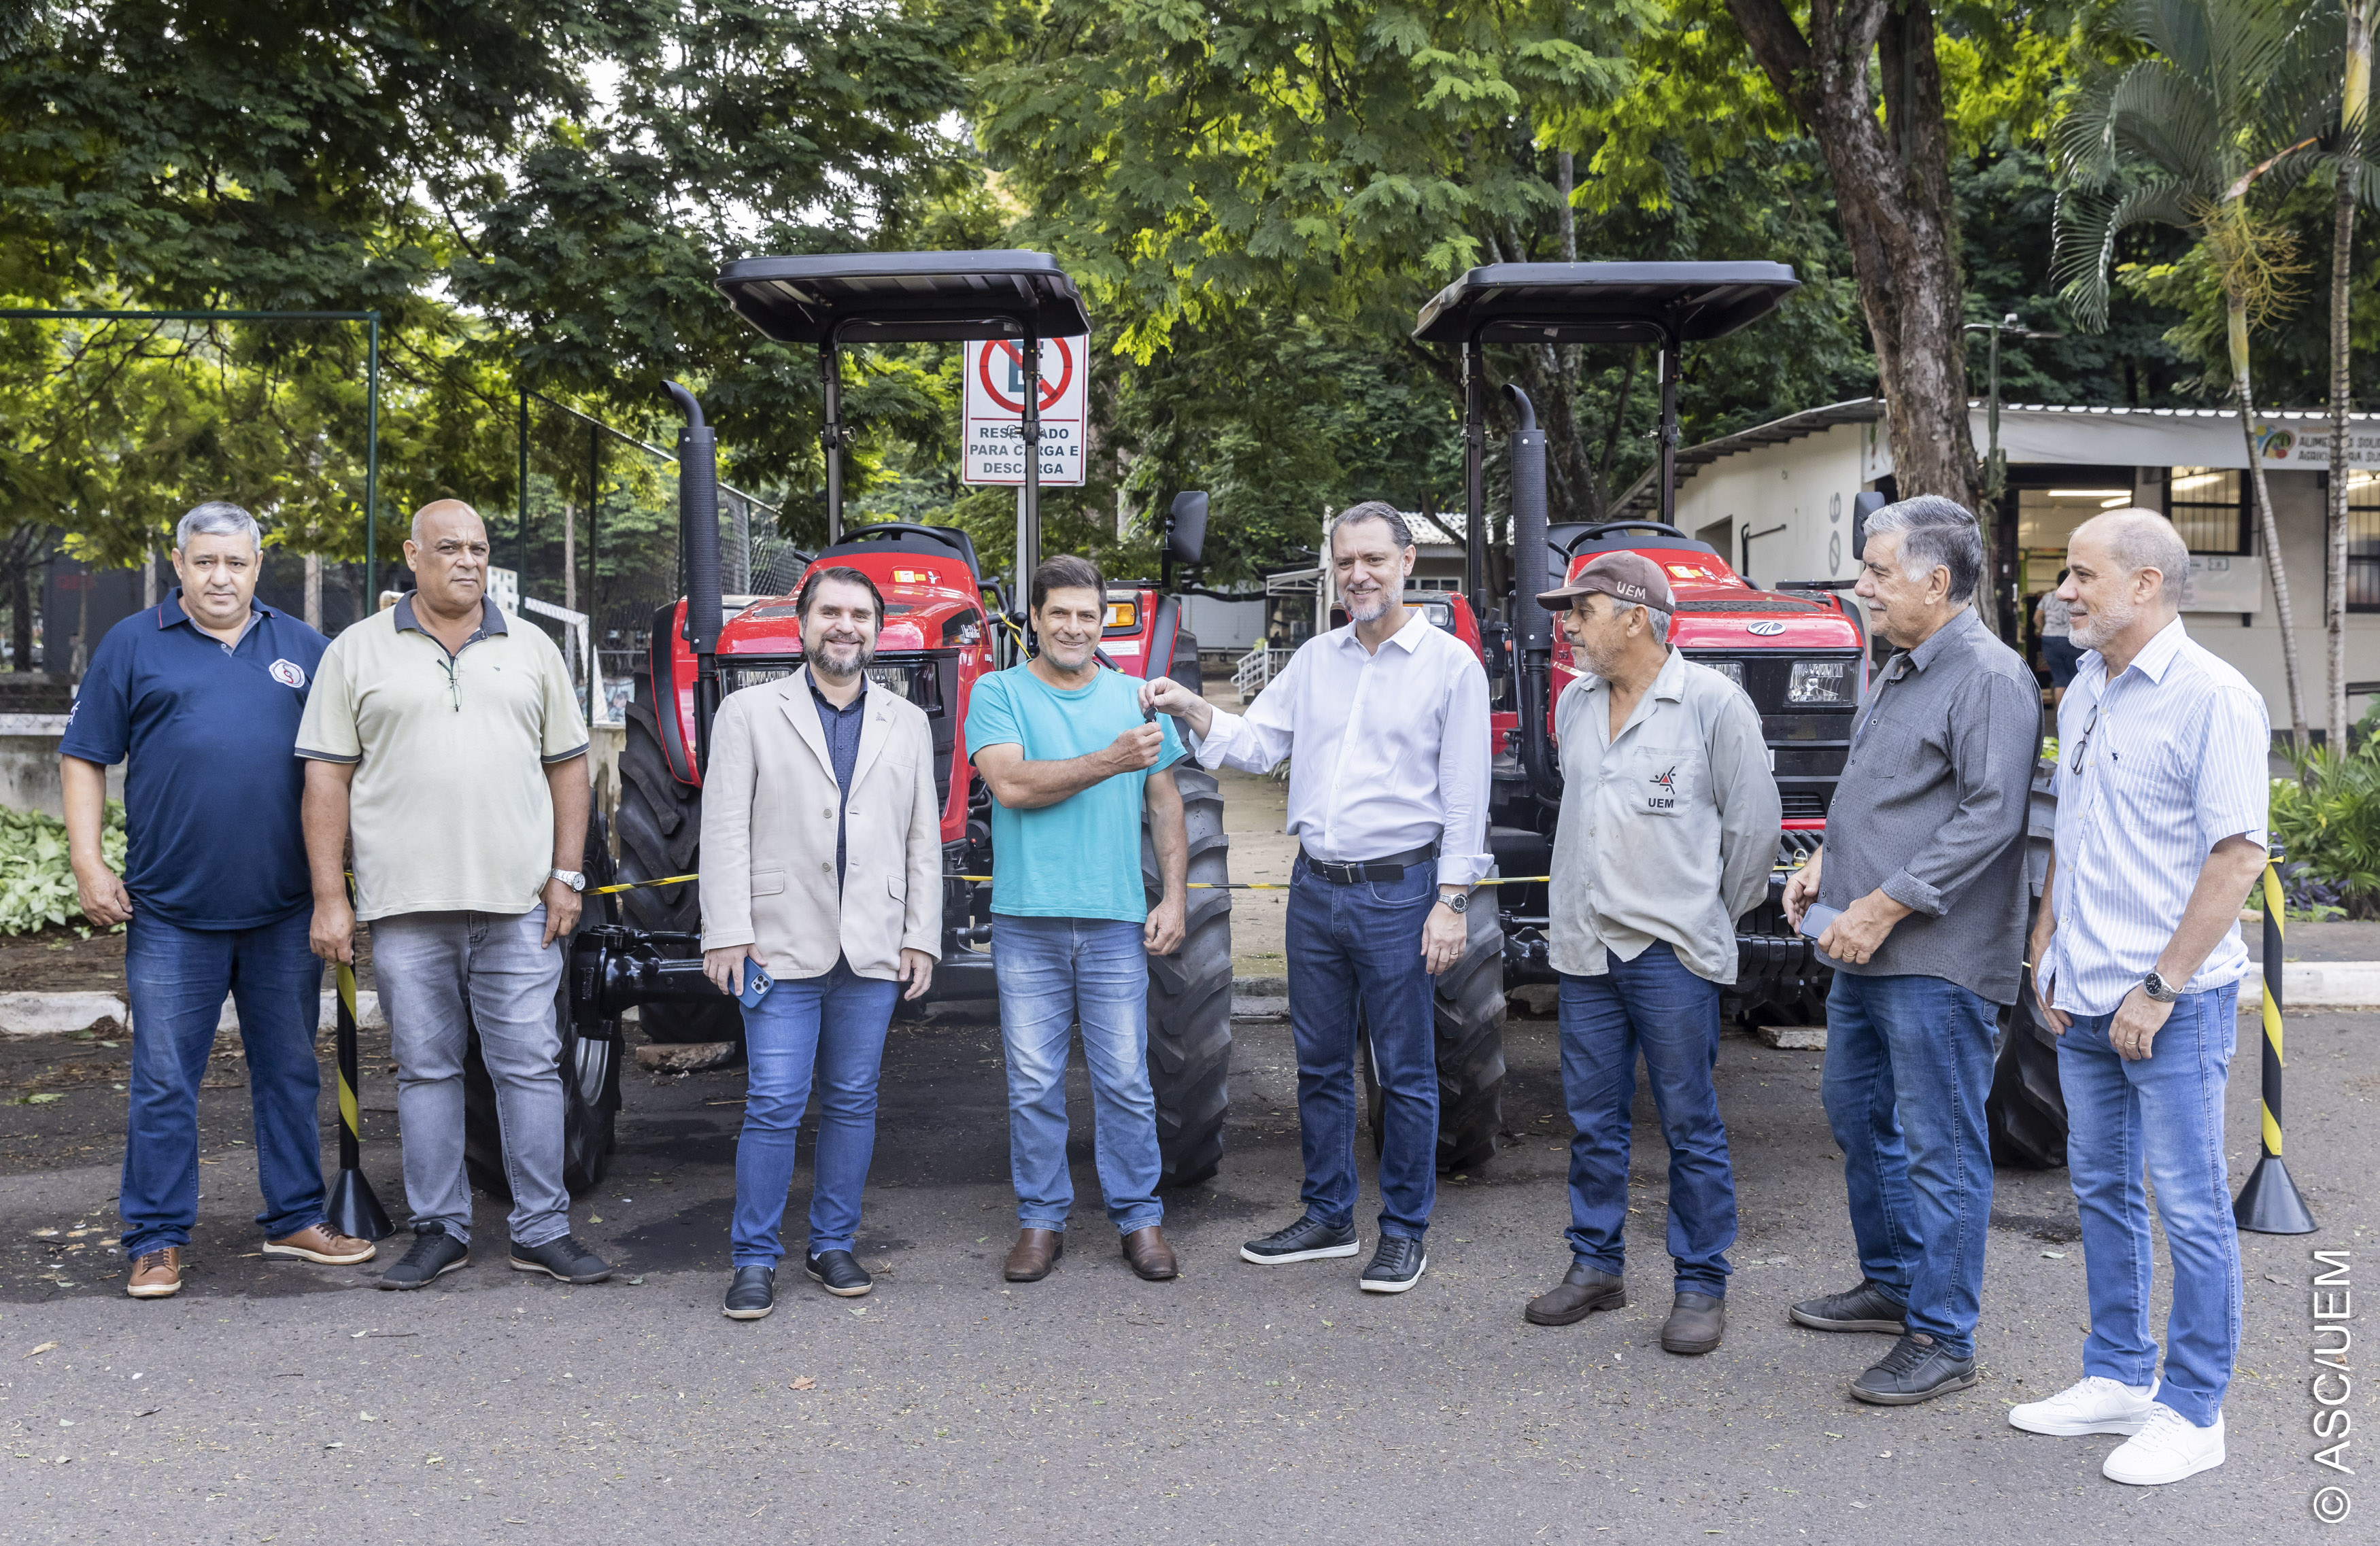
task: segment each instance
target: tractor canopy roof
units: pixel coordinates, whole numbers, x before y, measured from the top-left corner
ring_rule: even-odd
[[[1090,330],[1078,291],[1051,257],[1027,249],[976,251],[878,252],[746,259],[725,265],[715,283],[735,311],[761,332],[777,341],[798,344],[941,342],[1026,336],[1050,338],[1083,335]]]
[[[1459,344],[1523,343],[1644,344],[1661,347],[1723,337],[1774,310],[1800,284],[1791,266],[1768,261],[1509,263],[1475,268],[1444,288],[1422,308],[1414,335],[1420,342]]]

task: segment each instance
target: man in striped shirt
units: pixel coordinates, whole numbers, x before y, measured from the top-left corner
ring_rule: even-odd
[[[2060,1039],[2058,1063],[2070,1125],[2068,1162],[2080,1209],[2090,1310],[2082,1382],[2048,1399],[2011,1408],[2011,1424],[2042,1434],[2127,1434],[2103,1465],[2104,1476],[2138,1486],[2173,1482],[2224,1461],[2222,1403],[2241,1335],[2241,1271],[2223,1148],[2224,1100],[2240,978],[2250,969],[2237,913],[2266,856],[2269,725],[2263,699],[2236,670],[2189,638],[2178,616],[2189,553],[2168,519],[2148,511],[2120,510],[2091,519],[2071,538],[2069,575],[2058,593],[2070,607],[2074,642],[2088,652],[2059,709],[2058,815],[2049,891],[2031,940],[2041,1007]],[[2165,1226],[2174,1276],[2162,1382],[2149,1316],[2153,1255],[2143,1166]]]

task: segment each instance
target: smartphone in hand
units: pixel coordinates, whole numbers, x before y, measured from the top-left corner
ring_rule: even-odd
[[[759,961],[747,959],[745,964],[744,990],[739,996],[739,1001],[746,1009],[754,1009],[759,1005],[773,986],[773,980]]]
[[[1805,909],[1799,929],[1801,934],[1815,940],[1820,937],[1833,922],[1841,916],[1841,910],[1814,902]]]

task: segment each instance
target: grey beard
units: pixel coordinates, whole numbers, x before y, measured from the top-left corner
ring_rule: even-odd
[[[810,665],[814,674],[834,682],[845,682],[861,673],[873,660],[873,650],[864,646],[858,651],[856,661],[846,669],[833,660],[822,650],[812,656]]]
[[[2079,648],[2097,650],[2130,627],[2138,616],[2138,609],[2121,612],[2103,607],[2085,618],[2071,621],[2073,642]]]
[[[1385,589],[1375,593],[1376,601],[1369,610],[1360,610],[1353,598],[1344,598],[1351,621],[1356,622],[1369,622],[1384,615],[1390,605],[1389,594]]]

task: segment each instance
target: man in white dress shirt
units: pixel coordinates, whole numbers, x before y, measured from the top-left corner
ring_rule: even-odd
[[[2270,731],[2264,700],[2238,670],[2190,639],[2178,615],[2189,553],[2169,521],[2154,512],[2119,509],[2077,528],[2059,596],[2070,605],[2073,642],[2087,652],[2058,709],[2058,820],[2049,886],[2031,939],[2036,991],[2048,1023],[2059,1034],[2058,1070],[2069,1117],[2068,1168],[2079,1208],[2089,1306],[2079,1383],[2009,1412],[2014,1427],[2053,1435],[2125,1434],[2101,1466],[2109,1480],[2137,1485],[2168,1484],[2224,1462],[2223,1401],[2242,1335],[2241,1262],[2228,1185],[2223,1122],[2239,984],[2252,968],[2239,928],[2238,911],[2265,861]],[[2162,1376],[2149,1314],[2154,1252],[2144,1172],[2169,1246],[2171,1291]]]
[[[1463,957],[1472,888],[1486,874],[1490,755],[1487,678],[1470,650],[1402,601],[1416,554],[1407,525],[1390,504],[1369,501],[1343,511],[1330,530],[1330,562],[1351,623],[1308,641],[1243,717],[1220,711],[1168,678],[1143,686],[1143,704],[1184,719],[1201,765],[1265,772],[1295,752],[1288,789],[1288,830],[1299,839],[1286,925],[1290,1012],[1297,1055],[1305,1176],[1303,1216],[1285,1229],[1243,1247],[1244,1259],[1266,1265],[1356,1254],[1356,1020],[1360,1001],[1384,1098],[1378,1250],[1358,1281],[1364,1290],[1396,1294],[1414,1286],[1427,1265],[1423,1240],[1434,1202],[1439,1111],[1431,979]]]

